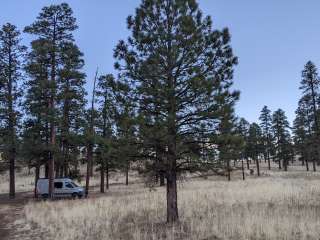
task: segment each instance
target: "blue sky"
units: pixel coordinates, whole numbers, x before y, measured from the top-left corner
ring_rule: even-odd
[[[236,109],[238,115],[251,121],[257,121],[260,111],[265,104],[272,110],[279,108],[285,110],[290,121],[294,119],[294,112],[297,106],[297,102],[300,96],[299,84],[303,67],[308,60],[312,60],[316,65],[320,65],[320,0],[303,1],[299,0],[240,0],[199,0],[199,5],[205,15],[211,15],[214,23],[214,28],[228,27],[232,35],[232,45],[235,53],[239,58],[239,64],[236,68],[234,78],[235,88],[241,90],[241,97]],[[45,0],[1,0],[0,25],[10,21],[21,29],[33,22],[43,6],[63,2],[69,3],[73,9],[79,28],[75,34],[76,41],[85,56],[86,65],[85,70],[88,76],[87,90],[90,91],[95,71],[98,66],[100,74],[113,72],[113,50],[118,40],[126,38],[129,33],[126,27],[126,17],[134,13],[135,7],[139,6],[140,0],[67,0],[63,1]],[[31,37],[23,34],[24,44],[29,44]]]

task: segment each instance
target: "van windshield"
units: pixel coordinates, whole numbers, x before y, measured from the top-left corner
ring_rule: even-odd
[[[74,186],[72,187],[78,187],[78,185],[76,183],[72,182],[70,183]]]

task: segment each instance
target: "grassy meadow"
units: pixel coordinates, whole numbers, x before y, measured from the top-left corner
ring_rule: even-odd
[[[38,231],[45,234],[48,239],[60,240],[85,239],[123,239],[127,240],[154,239],[244,239],[320,239],[320,172],[307,172],[301,167],[293,167],[287,172],[278,171],[274,165],[274,170],[268,171],[264,169],[260,178],[248,175],[246,180],[242,182],[240,172],[233,172],[232,181],[228,182],[224,177],[212,176],[207,178],[187,177],[179,183],[179,191],[178,195],[180,222],[174,225],[165,225],[166,209],[165,188],[158,187],[153,189],[147,188],[141,179],[132,173],[132,183],[128,186],[123,185],[121,175],[114,175],[110,190],[102,195],[97,193],[98,186],[92,188],[91,198],[80,200],[36,201],[30,201],[24,208],[23,218],[19,222],[23,221],[25,226],[35,226]],[[93,186],[98,183],[98,175],[92,182]]]

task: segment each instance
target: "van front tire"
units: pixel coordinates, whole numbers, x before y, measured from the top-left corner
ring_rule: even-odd
[[[78,194],[76,193],[72,193],[71,197],[72,195],[72,199],[74,199],[75,200],[78,196]]]
[[[44,200],[47,200],[49,197],[49,195],[47,194],[43,194],[41,195]]]

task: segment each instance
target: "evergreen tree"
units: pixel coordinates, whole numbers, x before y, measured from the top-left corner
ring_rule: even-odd
[[[316,168],[315,162],[317,161],[320,165],[320,149],[319,116],[319,90],[320,82],[316,66],[309,60],[305,66],[302,72],[302,77],[300,89],[303,90],[303,95],[300,101],[302,101],[304,106],[304,111],[308,120],[307,122],[310,135],[306,140],[308,143],[308,155],[312,159],[313,165],[313,169],[315,172]]]
[[[96,96],[97,94],[97,101],[99,105],[98,111],[99,113],[97,124],[98,142],[98,147],[97,151],[98,155],[98,161],[100,164],[100,174],[101,178],[100,185],[100,191],[104,193],[105,185],[107,190],[109,187],[109,173],[112,168],[114,168],[114,152],[112,149],[115,144],[115,140],[113,130],[115,123],[115,118],[117,102],[116,99],[117,88],[117,84],[112,74],[107,74],[107,75],[99,77],[97,85]],[[104,180],[106,180],[106,185],[104,181]]]
[[[25,69],[28,79],[24,84],[25,93],[23,105],[25,116],[25,118],[22,139],[22,154],[27,161],[29,167],[35,167],[35,184],[39,177],[39,172],[42,165],[46,165],[45,177],[48,177],[48,166],[47,161],[49,157],[49,140],[50,136],[49,125],[50,117],[48,108],[50,95],[50,84],[48,79],[50,66],[50,56],[48,50],[47,42],[44,40],[36,40],[31,43],[31,50],[27,57]],[[35,146],[31,148],[30,146]]]
[[[283,166],[285,171],[287,171],[288,162],[289,162],[291,156],[290,141],[291,143],[290,136],[289,128],[289,123],[286,116],[284,111],[281,109],[279,109],[273,113],[272,120],[272,126],[275,138],[276,143],[275,148],[276,146],[276,154],[277,160],[279,164],[279,169],[281,169],[281,159],[283,162]]]
[[[267,106],[264,106],[261,112],[261,114],[259,118],[260,122],[260,126],[262,131],[263,139],[263,151],[265,160],[269,161],[268,162],[268,167],[269,171],[271,169],[270,160],[272,144],[272,119],[271,112],[268,108]]]
[[[313,121],[313,128],[316,136],[320,135],[319,134],[318,117],[317,110],[318,112],[318,106],[319,92],[320,82],[316,66],[310,61],[305,65],[303,72],[302,70],[302,77],[300,89],[302,89],[304,95],[308,95],[310,98],[310,104],[312,111]]]
[[[304,95],[299,101],[298,105],[298,109],[296,111],[296,117],[293,124],[293,129],[294,139],[296,150],[301,156],[302,162],[306,164],[306,170],[309,171],[309,161],[311,160],[313,161],[314,171],[315,169],[315,151],[316,147],[314,141],[314,135],[312,129],[312,125],[313,119],[310,101],[311,99],[309,95]]]
[[[84,111],[86,102],[85,98],[86,92],[84,88],[85,80],[85,75],[82,71],[84,64],[83,55],[75,44],[68,42],[63,44],[62,43],[60,56],[61,62],[61,69],[59,69],[57,77],[57,109],[58,119],[57,130],[58,128],[57,137],[57,142],[59,146],[59,159],[57,159],[56,176],[69,176],[70,170],[69,164],[73,164],[75,170],[78,163],[76,158],[79,154],[79,147],[83,127]]]
[[[56,112],[57,90],[57,78],[59,67],[60,54],[66,42],[72,42],[73,40],[72,32],[77,28],[76,20],[73,16],[72,10],[66,2],[59,5],[53,5],[43,8],[36,20],[33,24],[25,28],[25,32],[38,36],[39,39],[46,40],[50,57],[50,96],[49,100],[50,128],[50,146],[49,169],[49,194],[51,198],[53,191],[54,168],[54,154],[56,146],[56,128],[57,116]]]
[[[242,151],[242,159],[245,159],[246,161],[248,171],[249,169],[249,159],[248,142],[249,132],[250,124],[246,119],[242,118],[240,118],[236,124],[236,133],[242,138],[244,145]]]
[[[9,164],[9,194],[10,198],[15,198],[15,165],[18,146],[17,145],[17,127],[19,123],[19,119],[20,111],[18,107],[18,104],[23,91],[21,87],[23,55],[26,49],[21,43],[20,33],[14,25],[8,23],[3,25],[0,31],[0,120],[1,136],[3,140],[2,148],[3,146],[3,157]]]
[[[248,154],[250,157],[250,158],[254,160],[256,164],[257,172],[258,176],[260,176],[260,170],[259,161],[259,157],[262,152],[262,131],[260,127],[257,123],[252,123],[251,125],[250,123],[249,133],[247,142]]]
[[[219,160],[223,162],[226,166],[228,179],[230,182],[231,178],[231,169],[230,162],[233,158],[235,164],[236,159],[240,158],[240,147],[243,140],[240,136],[236,134],[235,125],[237,120],[234,115],[234,99],[230,97],[231,102],[226,102],[229,98],[221,98],[222,103],[221,101],[220,105],[222,106],[220,110],[221,114],[218,130],[218,135],[217,139],[219,155]]]
[[[133,32],[127,42],[120,41],[115,51],[115,56],[118,61],[114,66],[121,71],[121,77],[131,82],[135,98],[133,102],[137,103],[140,123],[139,129],[146,129],[155,122],[162,132],[161,141],[165,161],[162,165],[167,181],[167,222],[174,222],[178,220],[177,190],[177,179],[179,172],[187,170],[203,169],[203,158],[199,157],[201,146],[211,143],[210,137],[217,127],[216,123],[219,118],[219,98],[226,98],[237,99],[239,93],[231,90],[233,71],[233,67],[237,62],[237,58],[233,56],[232,50],[229,44],[230,40],[230,35],[227,29],[221,31],[212,29],[212,22],[210,17],[203,17],[195,0],[181,1],[143,0],[134,17],[128,17],[128,28]],[[154,159],[153,151],[145,149],[144,153],[150,153],[147,159]],[[143,145],[149,138],[139,138]],[[161,124],[154,119],[161,115]],[[152,125],[150,129],[157,129]]]

